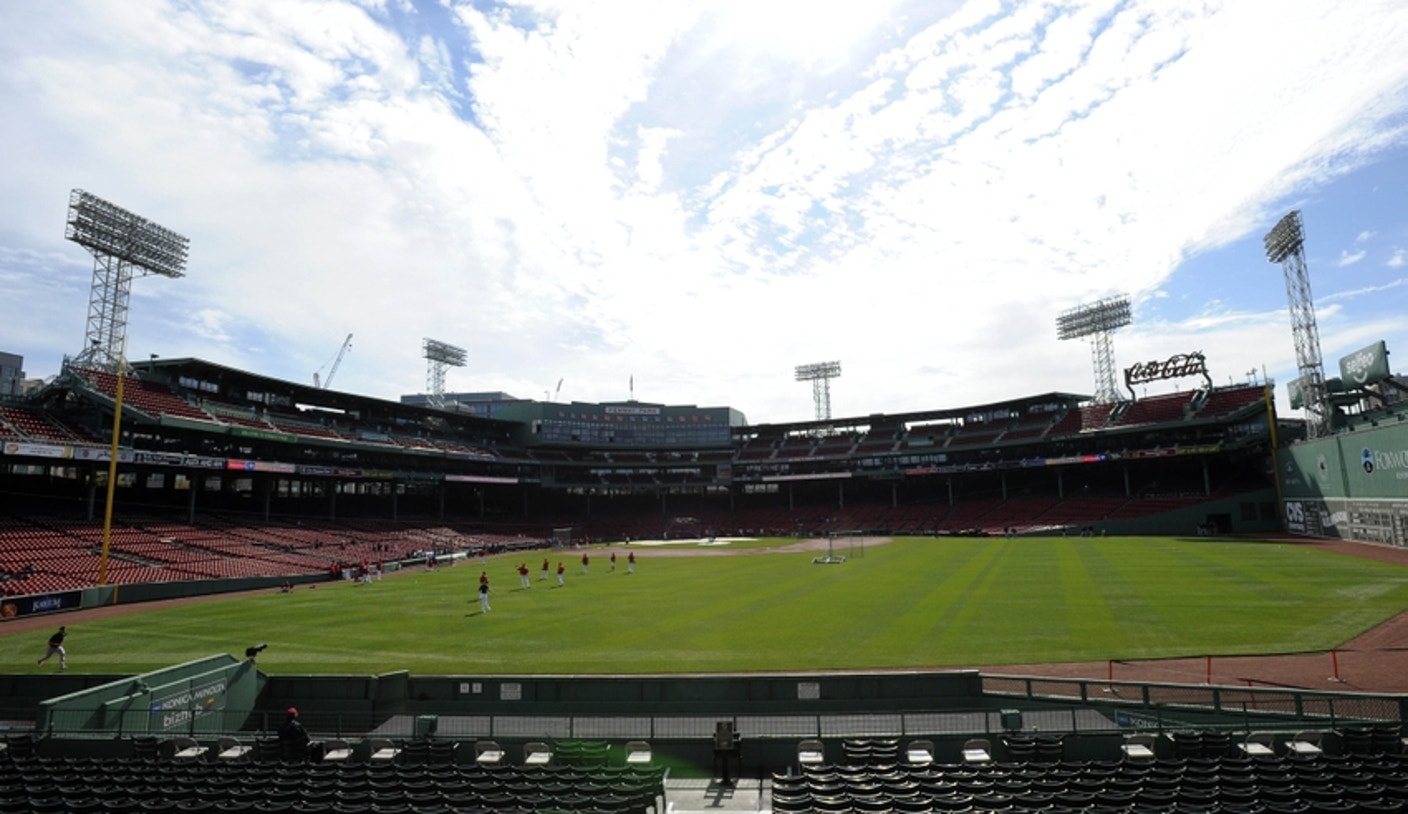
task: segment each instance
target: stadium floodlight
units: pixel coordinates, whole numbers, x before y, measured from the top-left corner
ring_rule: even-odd
[[[1282,265],[1292,325],[1292,335],[1296,356],[1305,415],[1306,438],[1313,439],[1328,435],[1330,431],[1330,406],[1307,267],[1303,250],[1304,234],[1300,211],[1290,211],[1263,237],[1268,261]]]
[[[466,363],[466,350],[437,340],[426,338],[423,342],[423,356],[428,360],[427,383],[427,400],[430,405],[438,409],[444,409],[444,390],[445,372],[447,367],[463,367]]]
[[[841,365],[839,361],[798,365],[795,369],[795,381],[812,381],[815,412],[817,421],[829,420],[831,416],[830,391],[829,386],[830,380],[841,376]]]
[[[1299,211],[1295,210],[1283,217],[1263,238],[1268,262],[1281,264],[1293,254],[1301,252],[1303,248],[1304,237],[1303,226]]]
[[[84,348],[73,360],[79,365],[112,370],[119,364],[121,347],[125,338],[131,282],[134,277],[154,274],[174,278],[183,277],[190,241],[183,236],[82,190],[71,191],[64,238],[86,248],[95,257]]]
[[[1119,295],[1069,309],[1059,314],[1056,321],[1058,339],[1063,340],[1090,337],[1095,380],[1095,399],[1097,403],[1111,403],[1119,399],[1111,335],[1116,329],[1132,324],[1132,314],[1130,302],[1127,296]]]

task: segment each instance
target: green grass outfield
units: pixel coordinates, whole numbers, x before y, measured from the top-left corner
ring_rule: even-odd
[[[592,674],[916,668],[1327,650],[1408,608],[1408,569],[1286,543],[1214,541],[1188,538],[1111,538],[903,539],[854,551],[843,565],[814,565],[811,553],[741,551],[738,556],[656,556],[656,549],[639,548],[636,574],[626,575],[623,547],[616,572],[608,573],[605,551],[594,548],[590,575],[581,577],[579,555],[550,555],[567,566],[565,587],[538,580],[543,552],[489,559],[493,612],[478,612],[476,561],[428,572],[418,568],[370,585],[339,583],[246,595],[85,622],[55,616],[54,625],[68,621],[70,671],[134,674],[267,641],[260,668],[274,674],[372,674],[405,669],[417,674]],[[49,671],[34,664],[50,631],[11,635],[0,624],[0,655],[14,672]],[[527,560],[533,588],[521,591],[515,566]]]

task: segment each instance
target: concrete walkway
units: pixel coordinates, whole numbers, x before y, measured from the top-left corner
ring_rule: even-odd
[[[716,814],[720,812],[742,812],[749,814],[771,811],[770,781],[753,778],[742,778],[725,787],[718,779],[701,778],[669,778],[666,783],[667,814]]]

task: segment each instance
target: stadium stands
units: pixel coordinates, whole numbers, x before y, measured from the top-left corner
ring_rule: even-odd
[[[87,442],[93,440],[54,421],[41,413],[14,407],[0,406],[0,438],[10,438],[15,440],[46,441],[62,443]]]
[[[856,445],[855,454],[859,455],[883,453],[890,452],[894,450],[900,434],[895,429],[887,428],[882,430],[874,430],[863,437]]]
[[[1206,398],[1198,410],[1197,417],[1202,418],[1211,418],[1235,415],[1253,406],[1261,405],[1265,396],[1263,387],[1241,386],[1212,391]]]
[[[108,583],[121,585],[184,580],[323,575],[342,566],[371,562],[420,561],[423,550],[443,553],[540,547],[548,544],[545,538],[483,533],[476,530],[458,530],[442,524],[425,526],[387,521],[354,521],[346,524],[242,523],[215,516],[202,516],[195,526],[135,515],[110,530]],[[37,516],[32,518],[0,516],[0,595],[14,596],[75,589],[96,584],[102,551],[102,523]]]
[[[154,419],[166,416],[211,423],[218,423],[216,418],[202,409],[193,405],[174,393],[166,386],[134,376],[124,377],[123,394],[124,409],[132,408]],[[113,372],[91,369],[82,370],[70,368],[71,372],[84,379],[96,390],[111,399],[116,400],[117,377]]]
[[[1119,405],[1118,411],[1111,416],[1110,424],[1114,426],[1127,427],[1175,422],[1183,419],[1192,412],[1189,393],[1175,393],[1151,397]]]
[[[933,499],[888,505],[873,501],[852,500],[843,508],[805,504],[789,508],[764,498],[729,510],[700,506],[689,528],[673,528],[651,503],[594,512],[593,516],[544,513],[516,522],[394,520],[350,517],[344,520],[257,520],[231,513],[201,513],[190,522],[175,522],[171,514],[121,512],[110,531],[108,579],[113,584],[330,574],[349,564],[403,562],[421,559],[416,552],[431,551],[442,553],[528,549],[549,545],[552,527],[575,527],[578,539],[602,540],[714,535],[819,536],[838,531],[878,534],[939,534],[1078,533],[1112,523],[1185,511],[1211,499],[1234,499],[1238,492],[1168,492],[1149,489],[1138,495],[1082,493],[1064,498],[1027,493],[1009,498],[957,496],[953,503]],[[71,589],[95,584],[102,547],[102,522],[39,513],[0,517],[0,594],[14,595]]]
[[[1296,812],[1398,812],[1408,807],[1408,761],[1400,754],[1379,754],[1350,759],[1221,756],[1198,759],[1159,757],[1152,750],[1154,735],[1135,735],[1126,740],[1127,757],[1102,760],[1042,763],[1019,760],[990,760],[979,741],[972,742],[973,760],[947,764],[918,762],[882,765],[859,763],[808,765],[799,775],[773,775],[771,809],[775,812],[903,812],[910,814],[941,812],[1049,812],[1053,813],[1179,811],[1292,814]]]
[[[1092,527],[1152,528],[1137,521],[1167,513],[1183,531],[1204,521],[1186,519],[1197,504],[1237,494],[1236,483],[1264,490],[1265,474],[1245,451],[1263,390],[1246,386],[1150,397],[1125,406],[1088,404],[1072,394],[1047,394],[969,410],[946,410],[836,422],[732,427],[716,445],[647,447],[618,440],[549,445],[535,441],[530,425],[467,418],[280,382],[191,359],[134,369],[124,380],[124,402],[134,410],[116,494],[107,579],[118,584],[333,574],[340,564],[405,560],[412,551],[546,545],[553,527],[573,527],[579,540],[639,539],[682,534],[810,536],[842,531],[886,535],[1049,533]],[[94,585],[102,543],[98,522],[106,435],[118,377],[107,371],[70,368],[38,399],[0,406],[0,438],[7,443],[5,493],[41,497],[0,507],[21,522],[9,527],[0,513],[0,593],[46,592]],[[671,514],[700,518],[689,530],[669,526]],[[1238,521],[1267,514],[1255,506],[1237,512]]]
[[[443,766],[383,762],[371,763],[350,757],[311,763],[216,761],[199,758],[176,761],[170,758],[52,758],[7,756],[0,760],[0,812],[73,812],[284,811],[393,812],[589,811],[605,814],[664,814],[666,771],[647,766],[600,767],[587,772],[571,766]]]

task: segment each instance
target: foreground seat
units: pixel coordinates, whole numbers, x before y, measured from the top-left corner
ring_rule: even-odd
[[[403,750],[389,738],[371,738],[367,741],[369,752],[369,763],[394,763]]]
[[[194,761],[204,757],[209,753],[209,747],[201,745],[194,738],[183,736],[171,738],[170,745],[173,758],[179,761]]]
[[[216,747],[216,756],[219,761],[242,761],[248,759],[254,749],[253,745],[241,742],[232,737],[225,736],[217,739]]]
[[[1253,758],[1263,758],[1274,757],[1276,753],[1274,735],[1269,732],[1254,732],[1248,734],[1244,740],[1238,744],[1238,748],[1242,755]]]
[[[991,742],[985,738],[971,738],[964,742],[961,753],[964,764],[984,764],[993,762]]]
[[[352,747],[347,741],[339,739],[333,739],[324,742],[322,760],[326,762],[338,763],[350,761],[353,753]]]
[[[935,747],[932,740],[911,740],[905,749],[905,762],[912,766],[927,766],[933,763]]]
[[[625,761],[627,765],[640,765],[649,764],[652,759],[652,752],[650,744],[646,741],[636,740],[634,741],[628,741],[625,746]]]
[[[1302,731],[1297,733],[1285,743],[1286,748],[1290,754],[1299,757],[1317,757],[1323,754],[1322,741],[1323,733],[1316,731]]]
[[[1154,748],[1156,741],[1156,735],[1145,733],[1134,733],[1126,736],[1120,748],[1125,759],[1130,761],[1147,762],[1153,761],[1156,757]]]
[[[524,764],[531,766],[540,766],[550,764],[554,755],[551,748],[546,742],[529,742],[524,745]]]
[[[501,764],[505,757],[504,751],[497,742],[489,740],[483,740],[475,743],[475,763],[482,766],[495,766]]]

